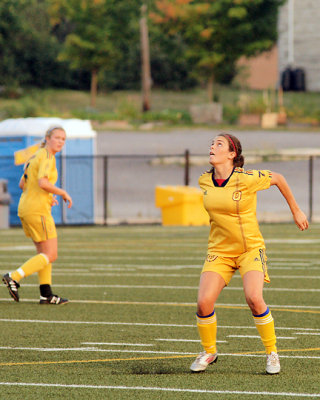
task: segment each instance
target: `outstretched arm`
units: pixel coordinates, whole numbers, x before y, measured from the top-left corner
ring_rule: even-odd
[[[299,207],[288,184],[286,180],[282,175],[278,173],[272,172],[272,176],[270,185],[276,185],[287,202],[289,206],[293,216],[295,222],[299,229],[303,231],[308,228],[309,224],[306,216],[303,212]]]

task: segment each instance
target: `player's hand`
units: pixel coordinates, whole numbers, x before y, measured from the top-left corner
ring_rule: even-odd
[[[301,210],[297,210],[293,215],[294,220],[298,228],[302,231],[308,228],[309,224],[306,216]]]
[[[55,206],[60,204],[59,203],[56,196],[55,195],[52,197],[52,201],[51,206]]]
[[[72,199],[66,191],[62,196],[63,200],[67,203],[67,207],[70,208],[72,207]]]

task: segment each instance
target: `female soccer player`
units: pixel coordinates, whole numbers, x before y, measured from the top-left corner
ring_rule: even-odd
[[[56,166],[55,154],[61,151],[65,143],[66,137],[66,133],[62,127],[53,127],[46,132],[45,139],[40,149],[30,158],[25,167],[24,173],[20,181],[19,186],[23,191],[18,206],[18,214],[21,220],[22,226],[26,236],[31,237],[36,247],[37,255],[31,258],[13,272],[5,274],[2,279],[14,300],[18,302],[19,298],[18,290],[20,280],[38,271],[40,286],[40,304],[51,304],[55,305],[68,303],[68,300],[53,294],[51,289],[52,275],[52,264],[57,258],[57,234],[55,224],[51,214],[51,207],[59,203],[54,195],[60,195],[67,204],[69,209],[72,205],[72,200],[68,193],[64,190],[55,186],[58,176]]]
[[[214,167],[199,178],[199,183],[204,195],[204,205],[209,215],[211,228],[208,243],[208,250],[200,278],[197,307],[197,325],[204,352],[200,353],[190,367],[193,372],[204,371],[208,365],[217,361],[218,356],[216,346],[217,322],[214,305],[223,288],[228,285],[234,273],[238,268],[241,275],[246,301],[251,310],[255,324],[266,350],[267,358],[266,372],[270,374],[280,373],[280,364],[276,346],[276,340],[273,317],[263,298],[263,288],[264,282],[270,282],[267,271],[264,239],[260,232],[256,215],[256,191],[267,189],[272,185],[276,185],[286,200],[289,206],[296,224],[300,230],[308,229],[308,222],[306,216],[300,209],[285,179],[281,174],[264,170],[243,170],[244,159],[240,142],[235,136],[223,133],[215,138],[210,148],[210,164]]]

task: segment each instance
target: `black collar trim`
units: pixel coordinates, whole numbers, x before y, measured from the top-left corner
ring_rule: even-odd
[[[212,170],[212,181],[214,186],[217,187],[224,187],[226,186],[234,171],[234,167],[229,177],[223,181],[222,185],[219,185],[217,181],[215,180],[214,175],[214,170]]]

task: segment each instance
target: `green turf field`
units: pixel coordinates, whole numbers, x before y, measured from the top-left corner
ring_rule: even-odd
[[[275,320],[282,371],[277,377],[265,375],[265,355],[249,310],[245,305],[240,276],[236,273],[228,289],[224,290],[217,304],[219,361],[201,374],[189,373],[190,364],[201,349],[195,324],[195,306],[200,269],[205,256],[208,231],[207,227],[120,226],[116,227],[68,227],[59,229],[59,258],[54,267],[54,292],[71,300],[67,306],[38,306],[38,289],[37,276],[26,278],[20,288],[20,303],[15,303],[9,296],[5,286],[1,284],[0,301],[0,357],[0,399],[221,399],[225,400],[315,398],[320,396],[320,225],[313,224],[308,231],[300,232],[293,224],[261,225],[267,244],[268,265],[272,283],[265,287],[265,298],[271,309]],[[0,246],[1,274],[13,270],[34,253],[32,243],[24,237],[22,229],[0,230]]]

